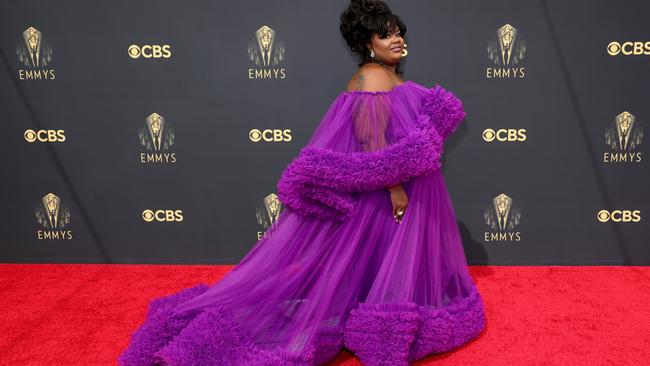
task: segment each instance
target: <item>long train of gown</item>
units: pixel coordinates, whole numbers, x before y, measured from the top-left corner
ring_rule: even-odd
[[[443,140],[452,133],[465,115],[459,100],[439,86],[429,89],[408,80],[387,92],[343,92],[333,103],[307,146],[319,153],[317,171],[299,163],[303,155],[284,172],[278,187],[287,204],[275,222],[239,264],[222,279],[210,286],[203,284],[151,301],[145,322],[132,335],[130,344],[119,358],[120,365],[286,365],[295,366],[322,365],[333,359],[345,347],[356,354],[364,365],[404,365],[433,353],[449,351],[476,337],[485,326],[483,302],[469,274],[455,215],[438,161],[441,151],[431,160],[416,160],[427,167],[403,169],[393,176],[382,163],[408,167],[416,158],[403,150],[417,138],[405,138],[423,124],[422,115],[427,114],[425,121],[436,129],[428,130],[429,146],[440,150]],[[385,176],[375,183],[379,186],[401,182],[410,200],[401,224],[394,221],[389,192],[360,180],[364,175]],[[332,178],[332,169],[345,173]],[[390,147],[400,154],[387,155]],[[332,160],[332,151],[346,154],[333,155],[339,160]],[[420,144],[419,153],[428,151]]]

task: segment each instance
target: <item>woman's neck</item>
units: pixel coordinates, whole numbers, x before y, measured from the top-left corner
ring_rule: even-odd
[[[372,63],[376,63],[380,65],[386,69],[394,74],[396,74],[396,66],[395,64],[391,65],[388,65],[377,59],[371,60]]]

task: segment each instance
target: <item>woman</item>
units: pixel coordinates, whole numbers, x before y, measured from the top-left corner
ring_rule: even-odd
[[[483,302],[469,275],[453,208],[439,167],[444,141],[465,117],[461,100],[438,85],[430,89],[398,77],[398,67],[403,51],[406,26],[382,1],[353,1],[341,16],[341,32],[351,49],[361,56],[361,67],[332,104],[309,141],[281,175],[277,186],[279,199],[285,207],[274,224],[235,268],[213,286],[199,285],[151,302],[145,322],[137,331],[119,361],[123,365],[322,365],[335,358],[344,346],[356,354],[364,365],[406,365],[429,354],[452,350],[477,336],[485,326]]]

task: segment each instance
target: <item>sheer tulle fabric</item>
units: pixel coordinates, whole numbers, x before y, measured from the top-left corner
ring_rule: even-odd
[[[133,335],[129,346],[119,358],[121,365],[322,365],[333,359],[344,346],[356,354],[364,365],[403,365],[432,353],[448,351],[476,337],[484,327],[483,303],[469,274],[453,209],[438,162],[444,139],[453,132],[464,116],[461,102],[451,93],[438,86],[428,89],[411,81],[384,92],[344,92],[335,99],[301,153],[284,172],[278,184],[292,204],[284,209],[277,220],[238,265],[221,280],[209,286],[204,284],[152,301],[145,321]],[[410,201],[400,225],[394,221],[389,193],[385,188],[375,189],[375,185],[396,181],[402,183]],[[433,155],[425,158],[406,152],[413,140],[432,149]],[[397,167],[381,165],[399,161],[406,166],[398,175],[390,172]],[[346,211],[336,203],[338,199],[347,200],[354,208]],[[344,220],[332,219],[339,212],[347,212]],[[304,191],[294,195],[293,188]]]

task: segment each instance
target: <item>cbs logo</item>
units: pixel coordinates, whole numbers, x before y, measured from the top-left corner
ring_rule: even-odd
[[[170,58],[171,54],[170,45],[145,45],[141,46],[135,45],[130,45],[128,48],[128,53],[131,58],[136,59],[141,57],[148,58]]]
[[[526,129],[497,129],[496,131],[492,129],[485,129],[482,135],[483,139],[487,142],[491,142],[495,140],[500,141],[510,141],[508,142],[517,141],[526,141]]]
[[[64,134],[64,130],[40,130],[36,131],[29,129],[24,132],[24,137],[26,141],[31,143],[36,141],[45,142],[64,142],[66,139]]]
[[[269,142],[278,141],[283,141],[288,142],[292,140],[291,131],[290,129],[278,130],[280,129],[268,129],[262,130],[256,129],[252,129],[249,133],[249,139],[254,142],[258,142],[262,140]]]
[[[625,42],[621,43],[615,41],[608,43],[607,49],[608,55],[615,56],[621,53],[625,55],[650,55],[650,41],[646,42],[637,41],[635,42]]]
[[[157,221],[160,222],[179,222],[183,221],[183,214],[182,210],[155,210],[147,209],[143,211],[142,216],[143,220],[147,222]]]
[[[606,210],[600,210],[597,214],[597,219],[601,222],[613,221],[614,222],[637,222],[641,221],[641,210],[614,210],[610,212]]]

